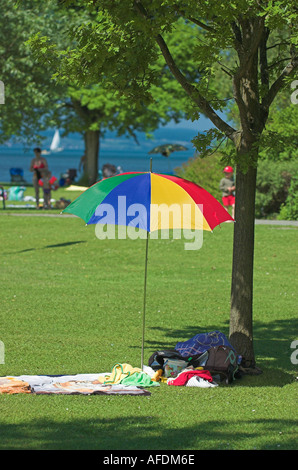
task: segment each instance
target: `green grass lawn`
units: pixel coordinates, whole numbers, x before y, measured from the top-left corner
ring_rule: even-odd
[[[297,449],[297,366],[291,363],[291,342],[298,339],[297,316],[297,227],[256,226],[254,293],[254,334],[257,365],[264,370],[261,376],[246,376],[230,385],[209,389],[186,387],[172,387],[165,384],[150,389],[151,396],[76,396],[0,395],[0,449],[95,449],[112,450],[279,449]],[[140,368],[145,248],[145,240],[97,240],[94,226],[86,227],[83,221],[76,218],[11,216],[20,212],[8,212],[0,215],[1,291],[0,339],[5,345],[5,364],[0,364],[0,376],[10,375],[63,374],[110,372],[115,362],[127,363]],[[224,224],[221,228],[217,227],[212,234],[205,232],[202,249],[195,251],[184,251],[184,240],[149,240],[145,363],[156,349],[173,349],[178,341],[184,341],[199,333],[217,329],[228,335],[233,224]]]

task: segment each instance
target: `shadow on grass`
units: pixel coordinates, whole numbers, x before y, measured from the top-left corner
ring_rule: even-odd
[[[62,243],[50,245],[47,245],[43,247],[39,248],[29,248],[22,250],[14,252],[4,253],[4,255],[7,255],[24,253],[32,251],[42,250],[52,248],[58,248],[65,247],[82,243],[86,243],[87,242],[84,240],[79,241],[75,241]]]
[[[219,419],[207,421],[190,426],[170,428],[163,423],[163,419],[150,416],[131,416],[112,418],[73,419],[68,417],[66,422],[54,421],[50,419],[38,419],[21,424],[8,424],[0,422],[1,434],[0,449],[13,450],[25,449],[56,450],[158,450],[206,449],[211,450],[248,448],[269,449],[295,449],[297,445],[294,433],[296,423],[295,420],[257,419],[241,422],[241,430],[235,430],[235,422],[224,422]],[[276,439],[272,439],[272,436],[280,436]],[[143,452],[141,458],[146,458]]]
[[[85,239],[84,241],[80,240],[82,241],[77,241],[61,243],[58,244],[48,245],[42,248],[43,249],[52,248],[56,248],[68,246],[82,243],[86,243]]]
[[[293,340],[297,339],[298,323],[298,319],[292,319],[274,320],[266,323],[259,321],[254,321],[254,344],[257,366],[262,369],[263,374],[256,376],[245,376],[240,380],[235,382],[240,385],[246,385],[251,387],[258,386],[274,386],[281,387],[288,384],[293,383],[294,365],[290,362],[293,351],[291,344]],[[187,326],[182,329],[152,327],[147,329],[146,349],[150,348],[152,352],[149,356],[156,350],[160,350],[175,349],[177,342],[182,342],[187,340],[200,333],[210,332],[216,330],[221,331],[228,336],[228,321],[225,328],[221,328],[214,325],[208,325],[208,328],[200,326]],[[155,331],[168,339],[165,341],[152,340]],[[292,334],[296,334],[295,338]],[[291,369],[293,373],[290,373]]]
[[[146,341],[147,345],[149,345],[153,348],[158,349],[174,349],[177,343],[186,341],[196,335],[202,333],[210,332],[215,331],[220,331],[228,336],[228,324],[225,328],[220,328],[216,325],[208,324],[208,327],[201,325],[188,325],[183,328],[177,329],[172,328],[152,327],[147,328],[149,332],[148,336],[152,337],[155,332],[163,332],[165,336],[169,339],[169,342],[165,343],[158,342],[153,340]]]

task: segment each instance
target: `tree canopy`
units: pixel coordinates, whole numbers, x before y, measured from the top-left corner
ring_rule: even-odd
[[[240,149],[244,138],[254,144],[263,132],[270,108],[278,91],[287,84],[286,78],[292,77],[297,65],[296,47],[297,41],[297,10],[294,2],[242,0],[223,2],[212,0],[202,2],[192,1],[185,2],[181,1],[116,0],[112,2],[97,0],[86,4],[94,16],[94,21],[82,24],[72,31],[78,46],[71,50],[60,51],[60,78],[72,76],[78,83],[92,83],[100,81],[117,90],[135,102],[151,103],[154,98],[153,87],[165,82],[166,75],[161,75],[156,65],[163,55],[165,72],[175,77],[189,99],[187,108],[190,118],[196,119],[202,112],[212,121],[215,127],[207,136],[206,143],[201,135],[195,143],[201,150],[207,147],[214,138],[226,138],[232,141],[234,149]],[[237,106],[237,121],[239,125],[235,128],[218,112],[227,109],[227,97],[220,93],[219,70],[230,78],[232,97]],[[87,2],[73,1],[66,4],[81,6]],[[235,159],[239,164],[241,152],[234,152]],[[184,42],[183,29],[188,33],[188,40]],[[245,143],[242,151],[247,154]],[[247,157],[241,164],[247,164]]]
[[[24,0],[20,9],[17,1],[0,2],[0,27],[1,31],[0,56],[0,78],[5,86],[5,105],[0,107],[0,142],[2,143],[13,136],[17,139],[27,143],[39,141],[40,132],[53,124],[52,118],[56,111],[56,103],[61,85],[53,83],[50,76],[43,66],[37,64],[33,57],[27,42],[31,34],[38,31],[49,31],[50,26],[56,30],[58,25],[49,23],[44,19],[52,14],[49,6],[44,7],[45,17],[41,17],[35,13],[36,2],[29,0]]]

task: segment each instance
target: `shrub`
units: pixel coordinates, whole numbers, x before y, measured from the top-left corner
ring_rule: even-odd
[[[298,177],[296,176],[292,178],[291,183],[289,189],[287,198],[284,204],[282,204],[280,212],[278,219],[283,220],[298,220]]]
[[[215,154],[202,158],[198,156],[191,159],[180,167],[175,169],[175,173],[179,176],[195,183],[202,187],[209,192],[218,200],[221,202],[221,192],[219,189],[219,183],[223,175],[222,171],[224,166],[221,162],[221,155],[218,153],[213,153]]]
[[[288,195],[291,182],[298,170],[298,162],[293,160],[285,161],[277,161],[261,160],[258,165],[256,201],[256,218],[271,218],[278,215],[281,209],[281,208],[286,202]]]
[[[292,160],[274,161],[266,159],[267,160],[260,160],[258,165],[256,195],[256,218],[282,218],[285,220],[297,220],[298,204],[298,198],[297,194],[298,184],[296,175],[298,174],[298,160]],[[219,182],[223,175],[222,171],[224,166],[221,160],[223,156],[218,152],[206,158],[196,157],[191,159],[180,167],[175,169],[175,173],[179,176],[194,182],[208,191],[217,199],[221,202],[221,193],[219,189]]]

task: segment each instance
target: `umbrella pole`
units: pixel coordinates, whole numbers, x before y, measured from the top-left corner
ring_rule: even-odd
[[[143,310],[143,322],[142,341],[141,360],[141,368],[143,371],[144,359],[144,343],[145,327],[145,323],[146,303],[146,298],[147,278],[147,271],[148,255],[149,233],[147,230],[146,245],[145,265],[144,284],[144,291]]]
[[[149,237],[149,233],[150,229],[148,226],[147,229],[149,228],[149,230],[147,230],[146,243],[145,265],[144,284],[144,290],[143,311],[143,315],[142,338],[141,359],[141,370],[143,370],[144,362],[144,345],[145,327],[145,323],[146,303],[146,298],[147,278],[147,273],[148,253]],[[152,171],[152,156],[150,159],[150,174]]]

